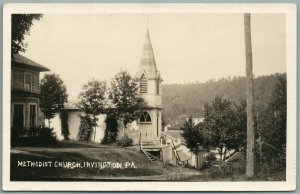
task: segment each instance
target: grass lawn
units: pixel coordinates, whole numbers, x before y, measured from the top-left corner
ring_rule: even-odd
[[[59,142],[57,145],[49,147],[15,147],[11,149],[11,181],[62,181],[103,181],[107,180],[112,181],[119,181],[123,180],[132,181],[140,180],[157,181],[171,180],[180,181],[259,181],[285,181],[285,171],[270,171],[273,173],[266,173],[265,171],[257,172],[255,177],[250,180],[245,177],[245,161],[232,163],[226,163],[222,171],[219,167],[212,167],[199,171],[192,168],[177,167],[167,165],[163,166],[162,162],[152,162],[140,153],[138,147],[132,147],[124,148],[114,145],[109,145],[91,144],[70,141],[66,142]],[[71,161],[74,165],[68,166]],[[104,162],[111,162],[111,164],[106,163],[106,167]],[[33,166],[35,165],[41,165],[41,167]],[[63,161],[66,166],[63,167]]]
[[[49,147],[15,147],[11,149],[11,180],[13,181],[24,180],[32,181],[47,180],[55,181],[64,180],[100,180],[113,178],[116,179],[133,179],[148,180],[150,175],[155,179],[159,180],[182,179],[180,178],[199,174],[198,170],[179,167],[163,166],[161,162],[152,162],[144,156],[140,154],[137,147],[122,148],[114,145],[109,146],[97,144],[87,144],[76,142],[59,142],[57,145]],[[104,162],[112,162],[110,164],[106,163],[106,167]],[[66,167],[61,167],[64,163]],[[35,166],[37,165],[42,165],[39,167]],[[181,173],[181,177],[177,175]]]

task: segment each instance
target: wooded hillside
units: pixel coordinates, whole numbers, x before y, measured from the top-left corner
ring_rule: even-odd
[[[216,80],[210,80],[204,83],[173,84],[167,84],[162,86],[163,98],[163,117],[165,121],[169,121],[174,122],[179,116],[184,117],[184,116],[203,117],[204,104],[210,102],[217,96],[227,99],[235,103],[239,103],[240,100],[246,99],[246,77],[229,77],[227,78],[223,78]],[[261,76],[254,78],[254,87],[255,107],[258,105],[260,111],[264,111],[267,107],[271,99],[274,88],[276,81],[276,77],[279,76],[286,78],[286,74],[285,73],[281,74],[274,74],[266,76]]]

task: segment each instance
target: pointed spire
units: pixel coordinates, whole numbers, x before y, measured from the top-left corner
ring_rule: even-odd
[[[139,74],[143,72],[146,72],[147,75],[146,75],[148,79],[152,79],[157,78],[157,71],[155,59],[152,46],[149,30],[147,27],[145,42],[144,43],[142,54],[142,55],[139,66]]]

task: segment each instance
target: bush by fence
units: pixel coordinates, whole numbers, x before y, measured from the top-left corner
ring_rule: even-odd
[[[126,133],[125,133],[123,137],[121,138],[123,139],[118,140],[117,144],[123,147],[127,147],[133,145],[133,140],[131,138],[130,139]]]
[[[83,115],[85,116],[80,116],[80,121],[79,132],[77,138],[80,141],[84,141],[86,142],[91,140],[91,136],[93,131],[93,124],[91,118],[87,115]]]
[[[57,143],[57,138],[55,133],[52,128],[44,127],[35,127],[33,128],[25,129],[20,129],[12,128],[11,131],[11,145],[14,146],[44,146],[53,145]]]

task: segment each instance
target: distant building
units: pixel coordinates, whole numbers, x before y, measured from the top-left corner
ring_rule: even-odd
[[[176,130],[180,130],[180,127],[175,125],[174,126],[170,125],[166,125],[168,126],[165,126],[164,131],[169,131],[169,130],[173,131]]]
[[[40,89],[39,80],[39,76],[40,72],[49,71],[49,69],[23,56],[19,54],[13,54],[11,60],[11,127],[15,129],[32,128],[44,123],[39,123],[38,119],[40,115],[39,102]]]
[[[188,164],[188,165],[193,167],[197,167],[197,156],[191,152],[189,148],[188,149],[185,142],[186,140],[182,137],[183,131],[179,129],[171,130],[173,129],[168,129],[168,131],[164,131],[163,134],[167,145],[169,145],[173,147],[172,157],[170,157],[170,163],[174,165],[176,165],[176,159],[178,163],[178,161],[182,161],[182,164]]]
[[[204,118],[191,118],[193,119],[193,123],[196,125],[204,121]],[[188,118],[185,119],[188,121]]]

